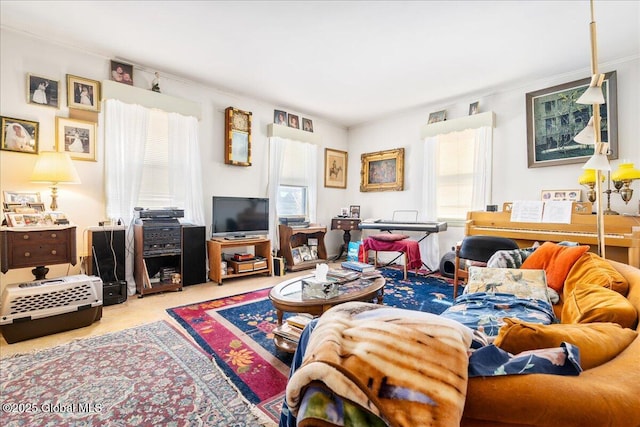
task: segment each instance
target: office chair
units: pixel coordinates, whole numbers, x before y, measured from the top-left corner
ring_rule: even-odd
[[[456,245],[455,254],[454,287],[453,298],[457,298],[458,286],[459,280],[468,278],[468,270],[460,268],[461,259],[486,263],[494,253],[500,250],[511,250],[520,248],[514,240],[508,238],[492,236],[485,236],[479,235],[477,236],[466,236],[460,244]]]

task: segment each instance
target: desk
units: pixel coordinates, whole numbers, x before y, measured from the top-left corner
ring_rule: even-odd
[[[331,224],[331,230],[343,230],[343,244],[340,249],[339,253],[334,260],[339,259],[343,253],[348,254],[348,249],[349,243],[351,240],[351,234],[350,234],[352,230],[359,230],[359,225],[361,221],[359,218],[343,218],[339,217],[337,218],[333,218]]]
[[[76,226],[63,225],[65,226],[33,227],[3,227],[0,231],[0,247],[2,253],[0,257],[0,270],[4,273],[11,269],[35,267],[32,271],[36,280],[45,279],[49,269],[44,266],[48,264],[60,264],[69,263],[75,266],[77,261],[76,250]]]

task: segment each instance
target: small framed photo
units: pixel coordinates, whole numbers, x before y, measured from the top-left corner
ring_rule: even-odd
[[[2,132],[0,149],[10,151],[33,154],[37,154],[39,149],[38,139],[39,129],[39,123],[32,121],[1,116],[0,119]]]
[[[68,153],[72,159],[79,160],[96,161],[96,123],[87,121],[56,117],[56,150]]]
[[[30,192],[8,191],[3,191],[3,196],[5,205],[10,205],[17,204],[26,206],[31,203],[41,203],[41,196],[40,192]]]
[[[479,102],[477,101],[475,102],[470,104],[469,109],[469,115],[474,115],[478,113],[479,111]]]
[[[98,112],[100,111],[101,93],[101,85],[99,81],[84,78],[67,74],[67,106],[71,108],[81,109],[85,110]]]
[[[294,128],[299,129],[299,118],[297,115],[289,114],[288,115],[288,126]]]
[[[50,107],[59,108],[59,81],[32,74],[27,74],[27,102],[30,104]]]
[[[443,110],[435,112],[429,114],[428,124],[430,124],[443,121],[446,119],[446,110]]]
[[[26,226],[24,216],[23,214],[13,213],[6,213],[5,216],[7,221],[7,225],[11,227],[22,227]]]
[[[45,207],[44,203],[28,203],[28,205],[29,207],[34,209],[37,212],[41,213],[45,211]]]
[[[349,209],[351,219],[352,218],[360,218],[360,206],[358,205],[351,205]]]
[[[383,191],[403,191],[404,187],[404,148],[381,151],[372,153],[365,153],[361,155],[361,181],[360,192]]]
[[[286,126],[288,125],[287,116],[287,112],[280,110],[274,110],[274,123],[277,124],[281,125]]]
[[[4,202],[3,205],[3,211],[6,212],[16,212],[16,208],[19,208],[25,206],[24,204],[20,203],[8,203]]]
[[[560,189],[558,190],[543,190],[541,193],[541,201],[568,201],[581,202],[581,189]]]
[[[301,263],[302,261],[301,253],[299,248],[293,248],[291,251],[293,262],[294,265]]]
[[[111,60],[111,68],[110,79],[114,81],[129,85],[133,85],[133,65],[115,61]]]
[[[325,159],[324,186],[331,188],[346,188],[347,178],[347,168],[348,152],[326,148],[325,149]]]
[[[313,132],[313,124],[311,119],[304,118],[302,120],[303,131]]]

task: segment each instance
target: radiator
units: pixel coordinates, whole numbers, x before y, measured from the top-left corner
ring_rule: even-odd
[[[14,342],[86,326],[101,318],[103,302],[103,282],[98,276],[75,275],[54,279],[48,279],[7,285],[2,294],[0,312],[0,329],[8,343]]]

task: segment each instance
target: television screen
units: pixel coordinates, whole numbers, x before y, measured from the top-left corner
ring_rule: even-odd
[[[268,234],[269,224],[269,198],[224,197],[214,196],[212,200],[212,236],[230,237],[239,238],[258,235],[264,235]]]

